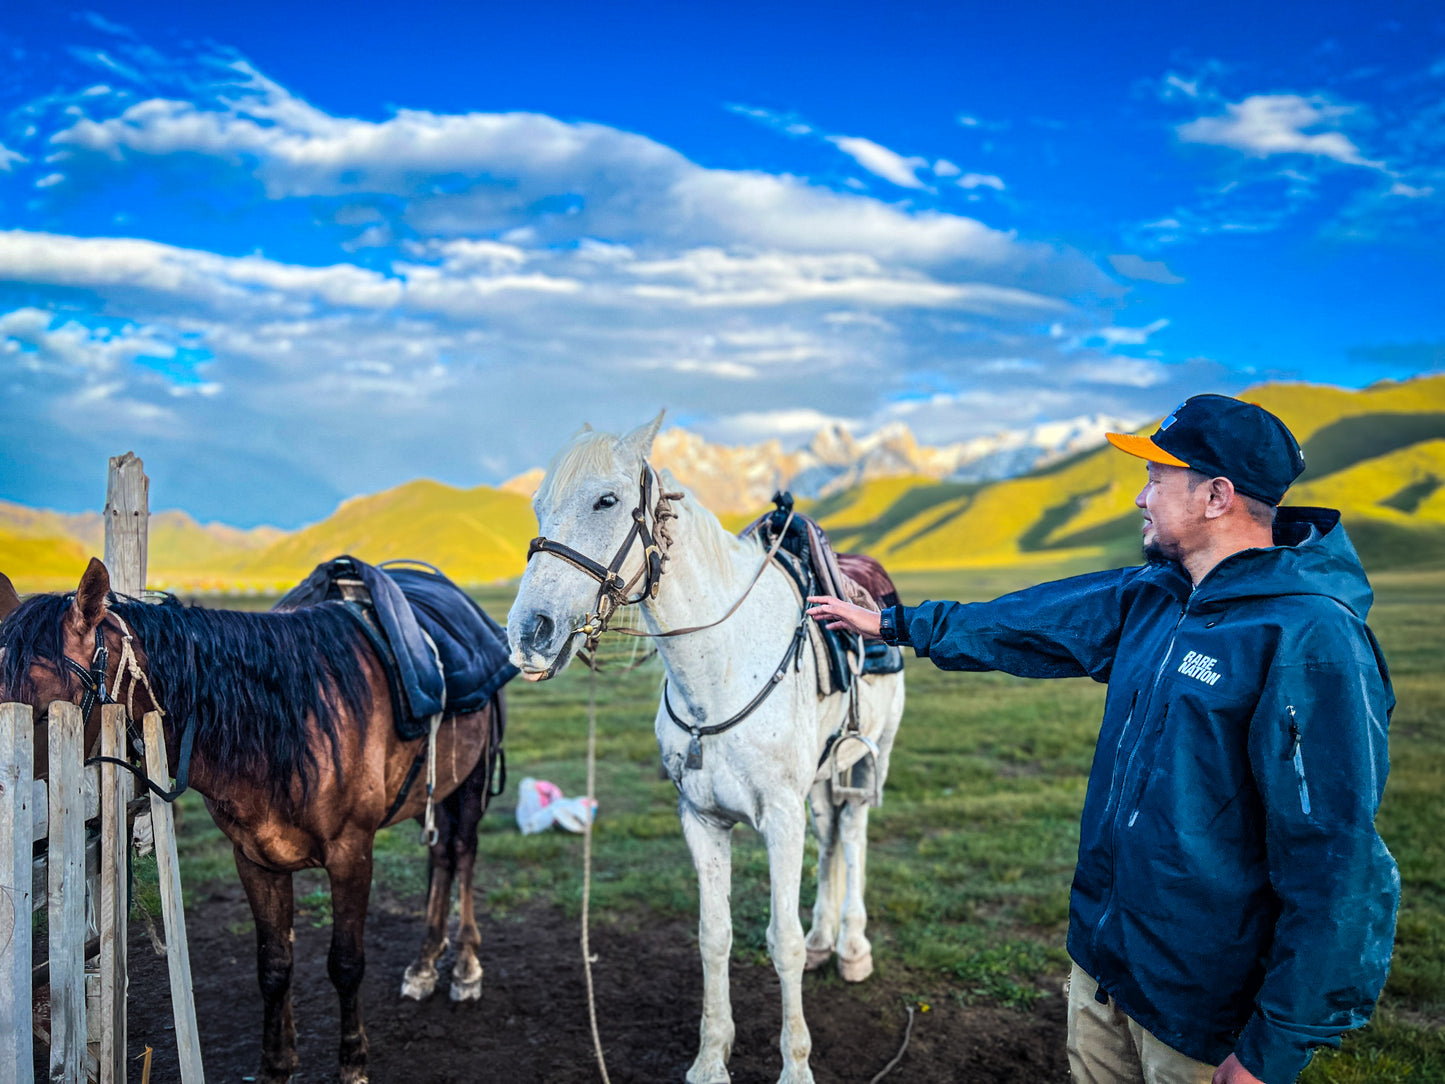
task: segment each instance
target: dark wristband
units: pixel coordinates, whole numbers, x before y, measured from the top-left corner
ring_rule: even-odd
[[[879,615],[879,629],[878,638],[883,642],[890,645],[896,645],[898,641],[897,613],[898,606],[884,608]]]

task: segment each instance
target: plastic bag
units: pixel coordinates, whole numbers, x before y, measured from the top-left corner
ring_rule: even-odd
[[[534,834],[545,830],[554,824],[568,831],[582,833],[595,816],[596,801],[584,797],[566,798],[557,784],[525,776],[519,784],[516,818],[519,829],[524,834]]]

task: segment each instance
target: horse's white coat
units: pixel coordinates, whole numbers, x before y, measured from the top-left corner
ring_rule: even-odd
[[[690,735],[672,722],[661,702],[654,725],[665,768],[679,790],[679,816],[698,873],[704,993],[699,1052],[686,1078],[692,1084],[714,1084],[730,1080],[726,1066],[735,1034],[729,998],[731,828],[741,821],[763,834],[769,855],[772,908],[766,942],[782,984],[781,1084],[809,1083],[811,1041],[802,1010],[802,973],[837,952],[843,978],[860,981],[873,970],[864,903],[867,805],[834,801],[828,772],[817,763],[827,738],[844,723],[846,696],[818,697],[814,655],[805,643],[801,660],[757,710],[723,734],[704,737],[701,769],[684,768]],[[775,671],[801,618],[800,603],[787,575],[774,565],[767,568],[737,612],[714,629],[655,641],[666,670],[671,704],[680,716],[702,726],[720,723],[744,707]],[[553,461],[535,502],[542,534],[607,564],[627,534],[645,460],[661,418],[618,439],[584,429]],[[673,539],[658,598],[641,603],[645,627],[654,632],[711,622],[727,611],[747,588],[764,557],[756,543],[739,541],[689,495],[674,505],[679,517],[668,525]],[[534,679],[565,664],[582,637],[568,637],[594,608],[598,583],[568,564],[543,554],[530,562],[507,620],[513,662]],[[904,700],[903,674],[863,678],[858,704],[866,732],[877,735],[879,784],[884,779]],[[805,805],[810,808],[819,840],[819,882],[812,927],[805,938],[798,913],[804,847]],[[641,546],[636,546],[622,570],[627,578],[640,568]]]

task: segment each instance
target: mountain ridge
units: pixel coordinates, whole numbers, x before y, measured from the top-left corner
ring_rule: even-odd
[[[1090,430],[1077,418],[1061,426],[1048,461],[1006,479],[970,479],[965,471],[984,457],[951,447],[922,447],[902,425],[858,439],[840,426],[821,431],[803,448],[787,453],[776,439],[738,448],[712,444],[682,428],[660,432],[653,456],[730,525],[746,523],[764,508],[781,479],[826,466],[831,473],[813,493],[799,492],[800,501],[829,529],[837,548],[866,550],[897,570],[992,565],[1074,556],[1130,560],[1137,549],[1138,512],[1132,503],[1143,479],[1140,462],[1104,447],[1067,450],[1073,436]],[[184,591],[272,591],[294,584],[322,559],[347,551],[369,560],[423,558],[463,583],[495,582],[520,575],[535,524],[528,501],[541,473],[534,470],[501,485],[463,489],[424,478],[344,501],[330,517],[294,532],[199,523],[182,512],[154,512],[149,543],[151,585]],[[1259,385],[1240,394],[1278,413],[1302,439],[1311,466],[1291,491],[1288,503],[1323,503],[1342,508],[1353,538],[1358,530],[1379,559],[1397,564],[1445,553],[1445,375],[1431,375],[1354,390],[1307,383]],[[23,590],[72,588],[89,555],[104,548],[100,514],[72,515],[0,502],[0,566]],[[1039,447],[1016,435],[1014,447]]]

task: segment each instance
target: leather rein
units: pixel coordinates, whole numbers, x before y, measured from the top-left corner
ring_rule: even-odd
[[[633,526],[607,566],[563,544],[538,535],[529,545],[528,562],[539,552],[555,556],[597,580],[600,585],[593,612],[570,634],[584,633],[594,669],[596,647],[602,633],[608,630],[637,637],[666,638],[685,635],[715,627],[728,619],[739,609],[777,554],[794,516],[792,508],[748,587],[721,617],[709,623],[653,633],[629,628],[608,629],[608,622],[619,607],[641,603],[645,599],[656,599],[672,539],[665,525],[667,520],[678,518],[670,503],[684,498],[684,493],[661,492],[653,510],[656,535],[647,528],[647,510],[651,500],[653,469],[643,460],[639,501],[632,511]],[[703,727],[688,723],[675,712],[668,697],[668,683],[664,680],[663,701],[671,721],[691,735],[685,766],[700,769],[702,760],[700,737],[722,733],[743,720],[765,701],[794,661],[806,636],[806,605],[780,664],[747,706],[724,722]],[[644,546],[644,565],[631,580],[624,580],[620,570],[639,538]],[[644,578],[641,591],[629,598],[629,593],[640,578]],[[554,661],[546,676],[553,676],[558,663]]]

